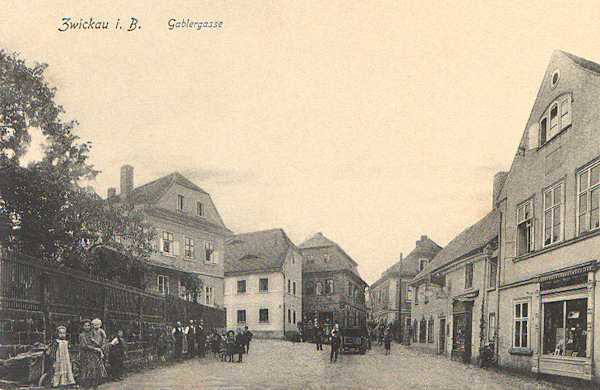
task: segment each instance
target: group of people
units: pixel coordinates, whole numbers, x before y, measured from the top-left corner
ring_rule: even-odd
[[[80,386],[86,388],[95,388],[109,376],[114,380],[122,380],[123,364],[126,354],[122,330],[118,330],[114,338],[110,342],[102,326],[101,319],[85,319],[81,321],[83,329],[79,336],[79,367],[80,371],[78,381]],[[47,355],[48,364],[52,367],[51,376],[52,387],[67,387],[75,385],[75,381],[67,338],[67,328],[60,325],[57,329],[57,338],[50,343]]]
[[[211,343],[213,354],[219,353],[223,362],[234,362],[234,355],[238,355],[237,363],[242,363],[242,355],[249,352],[250,343],[253,335],[249,330],[247,325],[243,331],[239,327],[235,333],[232,329],[228,331],[223,335],[219,335],[216,331],[213,336]]]
[[[184,327],[180,321],[177,321],[176,326],[172,329],[171,333],[174,340],[174,355],[175,359],[181,359],[185,357],[205,357],[207,339],[207,335],[204,329],[203,320],[199,320],[197,324],[193,320],[189,320],[189,325]]]
[[[330,336],[326,333],[321,325],[317,322],[315,322],[313,333],[314,340],[316,345],[316,349],[322,351],[323,349],[323,343],[326,338],[330,337],[330,362],[334,364],[337,360],[339,355],[339,350],[341,346],[341,339],[339,331],[339,324],[336,322],[331,331]]]

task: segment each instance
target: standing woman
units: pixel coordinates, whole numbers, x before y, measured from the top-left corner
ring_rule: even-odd
[[[80,379],[82,387],[96,389],[100,383],[107,375],[103,360],[104,354],[100,346],[94,341],[91,321],[87,319],[82,320],[83,331],[79,336],[79,342],[80,346],[79,359],[81,373],[80,374]]]
[[[389,355],[391,351],[391,348],[392,332],[389,326],[385,331],[384,334],[385,355]]]

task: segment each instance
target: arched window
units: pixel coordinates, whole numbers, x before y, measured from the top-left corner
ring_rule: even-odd
[[[543,145],[563,130],[572,125],[571,104],[572,99],[571,94],[565,94],[558,97],[555,101],[550,104],[539,120],[539,146]]]
[[[316,295],[322,295],[323,293],[323,286],[322,282],[316,282],[316,286],[315,291]]]

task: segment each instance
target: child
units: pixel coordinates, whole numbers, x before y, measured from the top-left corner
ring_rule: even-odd
[[[216,357],[220,350],[221,346],[222,339],[220,335],[215,330],[211,340],[211,350],[213,354],[213,357]]]
[[[64,325],[57,328],[58,338],[51,343],[49,350],[49,358],[53,363],[52,387],[56,387],[60,386],[63,387],[75,384],[74,376],[72,370],[72,366],[69,353],[68,341],[66,339],[67,333],[67,329]]]
[[[118,329],[117,335],[110,343],[109,355],[110,373],[111,377],[116,380],[123,380],[123,364],[125,356],[125,347],[123,337],[123,331]]]

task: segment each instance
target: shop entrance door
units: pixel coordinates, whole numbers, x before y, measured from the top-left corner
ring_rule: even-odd
[[[452,357],[455,357],[465,363],[471,363],[472,326],[472,314],[473,302],[462,302],[458,301],[453,303],[453,342]]]

